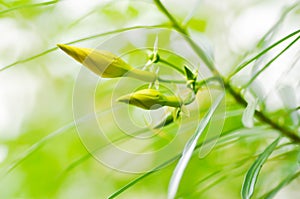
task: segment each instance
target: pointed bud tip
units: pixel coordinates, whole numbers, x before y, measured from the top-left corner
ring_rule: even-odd
[[[125,95],[120,97],[116,100],[119,102],[129,103],[131,96],[129,95]]]
[[[57,44],[57,47],[66,52],[67,50],[67,49],[71,48],[67,45],[63,44]]]
[[[59,48],[67,54],[76,60],[81,63],[83,63],[83,62],[87,56],[91,53],[92,50],[87,48],[81,48],[73,46],[71,46],[63,44],[57,44],[58,49]]]

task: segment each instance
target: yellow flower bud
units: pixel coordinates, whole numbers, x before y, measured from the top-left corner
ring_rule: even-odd
[[[167,96],[158,91],[154,89],[144,89],[133,93],[123,96],[118,99],[118,101],[128,103],[139,107],[148,110],[153,109],[157,109],[163,106],[180,107],[182,104],[181,100],[175,96]]]
[[[117,56],[108,51],[101,50],[97,50],[86,48],[80,48],[66,45],[62,44],[58,44],[57,46],[66,53],[98,75],[105,78],[113,78],[126,76],[131,77],[145,81],[153,82],[157,79],[156,74],[151,72],[139,70],[134,68]]]

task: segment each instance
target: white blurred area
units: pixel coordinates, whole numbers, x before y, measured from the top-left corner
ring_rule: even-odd
[[[26,115],[32,111],[32,108],[36,102],[35,97],[38,87],[38,83],[33,75],[31,75],[26,72],[14,72],[13,75],[9,72],[4,72],[0,74],[0,110],[0,139],[13,139],[21,133],[21,129],[22,123],[25,119]]]
[[[294,0],[269,0],[265,1],[251,0],[190,0],[186,1],[178,0],[168,0],[163,2],[170,11],[176,13],[183,20],[190,15],[193,10],[193,15],[207,20],[206,31],[201,35],[196,33],[192,35],[201,40],[203,35],[207,39],[209,48],[213,51],[216,64],[223,74],[228,74],[236,64],[237,57],[254,48],[258,41],[278,20],[283,9],[298,2]],[[45,8],[45,12],[31,20],[26,20],[15,10],[12,14],[0,16],[0,69],[19,60],[25,59],[53,47],[58,43],[68,42],[95,34],[117,29],[118,25],[110,24],[95,11],[105,4],[112,1],[78,1],[66,0],[56,4],[54,9],[49,10]],[[38,92],[55,99],[53,91],[44,90],[44,79],[35,75],[46,72],[48,77],[59,78],[75,78],[80,66],[61,53],[51,52],[48,59],[41,57],[34,61],[18,64],[6,70],[0,72],[0,140],[9,140],[15,138],[23,133],[23,126],[37,104],[44,103],[39,101]],[[300,62],[297,62],[294,70],[289,72],[288,76],[280,77],[300,54],[288,52],[282,57],[260,76],[261,85],[266,94],[277,88],[278,78],[281,83],[291,84],[296,94],[298,105],[300,101],[299,83],[300,75]],[[131,1],[147,8],[142,17],[123,25],[127,27],[134,25],[149,25],[160,24],[160,20],[166,20],[158,12],[154,6],[148,6],[149,1]],[[288,17],[270,43],[274,42],[299,28],[300,14],[294,13],[292,17]],[[276,199],[293,198],[297,193],[291,190],[284,190],[277,195]],[[276,93],[269,101],[273,109],[282,107],[283,105]],[[4,145],[0,145],[0,164],[6,156],[8,150]],[[132,2],[121,0],[120,5],[120,12],[126,12],[126,7]],[[82,46],[89,47],[95,47],[99,43],[87,40]],[[290,50],[295,52],[296,47]],[[295,46],[300,46],[298,42]]]
[[[91,0],[87,5],[85,1],[73,1],[67,0],[57,4],[53,10],[49,11],[45,8],[45,12],[38,17],[28,20],[22,18],[18,11],[12,12],[14,14],[0,16],[0,47],[0,69],[19,60],[25,59],[48,49],[55,47],[56,43],[70,41],[73,39],[83,37],[78,26],[71,37],[66,31],[66,35],[57,30],[62,26],[80,18],[93,10],[97,6],[106,3],[107,1],[96,2]],[[36,98],[37,92],[43,90],[43,81],[35,72],[37,67],[46,67],[51,76],[60,76],[71,75],[75,77],[76,74],[71,70],[73,68],[63,67],[57,62],[48,59],[46,63],[40,64],[29,62],[25,64],[20,63],[0,73],[0,140],[13,139],[22,133],[22,124],[32,111],[33,107],[40,103]],[[87,29],[86,36],[90,33]],[[39,4],[41,1],[37,1]],[[76,72],[79,70],[73,70]]]

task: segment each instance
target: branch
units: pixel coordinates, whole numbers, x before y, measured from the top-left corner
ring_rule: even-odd
[[[154,0],[155,3],[158,8],[165,14],[172,24],[173,28],[183,35],[185,39],[190,45],[193,49],[194,51],[202,60],[207,66],[210,70],[215,76],[220,76],[220,74],[216,69],[210,57],[206,56],[204,50],[191,39],[189,34],[186,29],[181,26],[169,12],[160,1],[161,0]]]
[[[156,5],[166,16],[170,21],[175,29],[179,32],[184,35],[186,40],[197,54],[204,62],[210,70],[220,82],[220,83],[224,85],[226,90],[233,96],[238,103],[245,107],[247,106],[247,102],[246,101],[241,95],[239,91],[234,90],[234,89],[227,81],[216,69],[212,61],[205,54],[203,50],[195,41],[191,39],[188,33],[175,19],[163,5],[160,1],[161,0],[154,0],[154,1]],[[255,110],[255,115],[260,121],[265,123],[269,125],[274,129],[279,131],[283,135],[296,143],[300,144],[300,137],[297,136],[297,133],[285,127],[280,125],[274,121],[269,118],[266,114],[266,113]],[[290,37],[300,32],[300,30],[299,30],[288,36]],[[239,67],[238,69],[239,69],[243,67]]]

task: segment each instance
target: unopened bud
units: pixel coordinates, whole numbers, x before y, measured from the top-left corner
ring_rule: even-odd
[[[178,97],[174,96],[168,96],[163,94],[157,90],[153,89],[145,89],[123,96],[118,99],[118,101],[128,103],[139,107],[148,110],[153,109],[157,109],[163,106],[178,107],[180,107],[182,104],[181,100]]]
[[[66,53],[98,75],[105,78],[113,78],[126,76],[131,77],[145,81],[150,82],[154,82],[157,78],[155,73],[140,70],[134,68],[128,64],[119,57],[115,55],[108,51],[100,50],[96,50],[88,48],[80,48],[61,44],[56,45]]]

